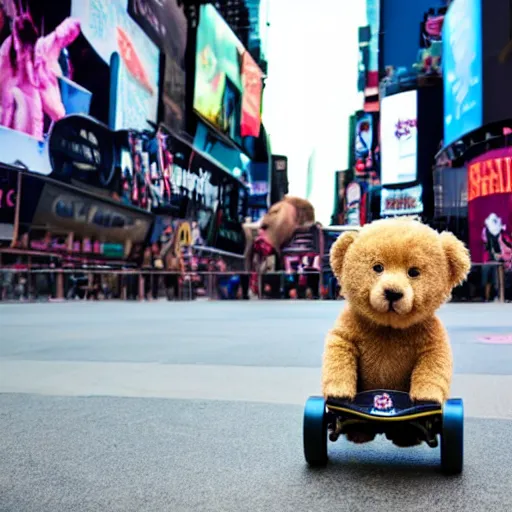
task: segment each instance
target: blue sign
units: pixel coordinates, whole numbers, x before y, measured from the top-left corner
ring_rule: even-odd
[[[444,92],[444,144],[448,145],[470,132],[482,126],[483,122],[482,44],[482,23],[481,0],[455,0],[450,7],[445,18],[443,28],[443,70]]]

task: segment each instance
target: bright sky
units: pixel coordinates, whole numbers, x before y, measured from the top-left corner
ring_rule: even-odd
[[[358,45],[358,27],[366,24],[366,0],[319,0],[315,3],[308,0],[268,0],[268,17],[270,24],[267,43],[268,77],[264,94],[263,119],[270,137],[272,153],[288,156],[288,177],[290,184],[290,194],[306,197],[308,162],[311,154],[315,150],[313,187],[309,198],[315,207],[317,220],[324,224],[329,224],[334,204],[334,178],[336,170],[345,170],[348,165],[349,116],[362,107],[362,97],[357,91]]]

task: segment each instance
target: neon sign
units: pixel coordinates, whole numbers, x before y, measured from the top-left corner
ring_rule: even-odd
[[[496,194],[512,193],[512,157],[508,156],[506,157],[494,158],[470,164],[468,168],[468,201],[481,197]]]
[[[0,208],[14,208],[15,206],[15,189],[8,189],[6,190],[0,189]]]

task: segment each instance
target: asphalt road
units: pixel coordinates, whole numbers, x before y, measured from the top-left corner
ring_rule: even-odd
[[[325,332],[333,324],[342,302],[219,302],[159,303],[80,303],[0,305],[0,512],[146,511],[194,512],[353,511],[512,511],[512,345],[481,343],[481,336],[512,333],[512,306],[496,304],[450,304],[440,311],[452,338],[455,361],[454,395],[463,396],[467,410],[465,471],[461,477],[446,477],[438,472],[439,451],[425,446],[401,450],[382,439],[361,447],[340,440],[330,446],[331,463],[325,470],[307,470],[302,455],[302,406],[307,395],[318,393],[320,360]]]

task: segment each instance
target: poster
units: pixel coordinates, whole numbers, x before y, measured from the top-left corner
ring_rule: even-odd
[[[468,167],[468,202],[469,242],[472,262],[479,263],[490,261],[505,261],[507,270],[512,268],[512,147],[498,150],[493,150],[471,161]]]

